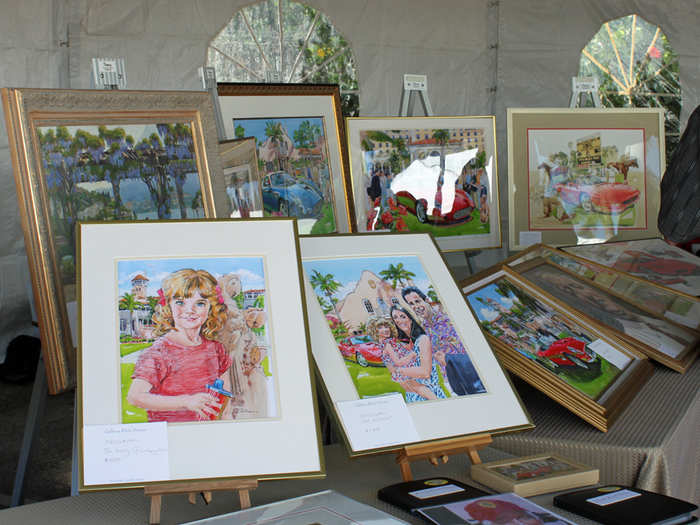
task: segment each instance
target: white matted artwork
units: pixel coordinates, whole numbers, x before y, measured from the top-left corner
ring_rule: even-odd
[[[373,399],[397,392],[402,396],[418,437],[394,440],[391,445],[357,448],[347,439],[351,456],[402,447],[406,444],[484,432],[495,433],[529,428],[532,423],[468,308],[447,267],[437,246],[429,234],[401,234],[368,233],[349,236],[304,237],[300,238],[313,355],[346,439],[351,430],[346,428],[338,403]]]
[[[278,478],[319,476],[323,472],[314,392],[309,367],[309,351],[295,220],[277,219],[164,222],[81,223],[79,230],[80,271],[79,428],[102,425],[130,428],[166,423],[169,475],[164,479],[147,479],[156,482],[237,477]],[[112,482],[90,483],[81,470],[81,490],[143,486],[145,480],[123,477]],[[81,466],[85,464],[87,447],[81,434]],[[290,438],[280,442],[280,434]]]

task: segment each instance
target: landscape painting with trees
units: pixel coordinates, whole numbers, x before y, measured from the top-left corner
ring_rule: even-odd
[[[48,198],[51,225],[62,283],[66,289],[67,300],[74,300],[73,286],[75,281],[75,225],[78,220],[153,220],[204,217],[204,212],[200,179],[190,123],[172,123],[101,125],[42,126],[37,128],[42,174]]]

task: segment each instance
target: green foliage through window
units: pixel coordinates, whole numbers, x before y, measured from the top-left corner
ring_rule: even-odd
[[[291,0],[264,0],[239,10],[217,36],[211,42],[208,50],[207,65],[215,68],[218,82],[246,82],[321,83],[340,84],[342,108],[344,116],[357,116],[359,112],[359,98],[355,61],[349,43],[340,35],[327,17],[318,10]]]

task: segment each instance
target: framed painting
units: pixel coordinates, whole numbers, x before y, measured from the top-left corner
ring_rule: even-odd
[[[57,393],[74,385],[76,295],[75,270],[76,265],[75,228],[77,221],[86,220],[182,219],[215,216],[213,195],[224,189],[213,187],[210,177],[219,173],[216,132],[210,97],[204,92],[186,92],[14,89],[5,88],[2,95],[23,229],[46,366],[49,392]]]
[[[313,355],[351,455],[357,455],[398,448],[406,444],[484,432],[495,433],[530,428],[530,420],[473,318],[469,313],[440,252],[429,234],[395,234],[368,233],[349,236],[307,237],[300,239],[305,276]],[[391,446],[361,448],[346,437],[353,431],[351,419],[344,419],[339,404],[399,394],[417,431],[416,438],[410,439],[402,435]],[[472,418],[455,418],[454,413],[470,413]]]
[[[214,197],[218,217],[244,218],[263,217],[262,192],[258,161],[256,151],[256,138],[249,137],[219,142],[219,152],[225,188],[225,193]]]
[[[567,307],[524,280],[507,266],[488,275],[481,274],[465,284],[463,288],[469,306],[505,367],[600,430],[606,431],[653,369],[645,356],[626,343],[618,340],[611,332],[587,318],[579,318]]]
[[[478,464],[471,466],[470,475],[472,479],[500,492],[513,492],[523,497],[528,497],[551,492],[561,491],[583,486],[596,484],[599,480],[599,470],[573,461],[554,454],[541,454],[530,456],[514,458]]]
[[[657,219],[660,200],[660,180],[665,168],[663,110],[659,108],[582,109],[542,108],[508,108],[509,208],[509,241],[511,249],[518,250],[540,242],[555,246],[642,238],[658,234]]]
[[[690,296],[700,296],[700,258],[680,248],[671,245],[660,238],[650,238],[631,241],[564,247],[564,251],[615,269],[622,272],[654,282],[665,287]]]
[[[348,118],[346,122],[349,146],[350,166],[358,231],[403,231],[432,233],[443,251],[500,247],[501,243],[494,116],[466,117],[430,117]]]
[[[562,259],[550,258],[540,258],[531,260],[513,267],[513,270],[576,312],[578,316],[583,316],[594,320],[630,343],[653,359],[680,372],[685,372],[697,356],[696,349],[700,340],[700,333],[635,305],[624,298],[587,277],[571,271],[568,266],[555,264]]]
[[[153,482],[235,477],[278,478],[321,476],[322,464],[314,390],[311,375],[296,226],[292,219],[270,219],[246,220],[153,221],[110,223],[81,222],[79,226],[80,282],[80,333],[78,387],[78,412],[80,433],[81,491],[128,487]],[[167,438],[165,448],[166,469],[149,477],[130,472],[105,473],[105,463],[119,459],[118,451],[100,447],[94,429],[111,428],[118,434],[135,428],[144,432],[164,425]],[[279,440],[280,435],[293,435],[295,439]]]
[[[231,84],[219,83],[218,88],[219,100],[226,133],[229,138],[251,136],[255,138],[261,179],[264,214],[268,216],[288,216],[297,218],[300,234],[322,234],[351,232],[353,221],[346,167],[347,160],[343,120],[338,85],[277,84]]]

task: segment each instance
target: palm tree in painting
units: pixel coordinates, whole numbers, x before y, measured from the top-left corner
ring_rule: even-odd
[[[433,138],[440,147],[440,176],[439,174],[435,198],[435,207],[440,213],[441,209],[441,192],[444,181],[445,159],[445,148],[449,140],[449,131],[445,129],[437,129],[433,131]]]
[[[341,286],[341,283],[335,280],[333,274],[322,274],[316,270],[313,270],[310,281],[313,287],[316,288],[327,296],[332,305],[335,314],[342,325],[342,321],[336,306],[336,302],[333,301],[334,297],[333,296]]]
[[[281,122],[267,121],[265,128],[265,134],[275,146],[277,153],[278,170],[282,170],[281,155],[281,146],[284,136]]]
[[[416,275],[404,267],[403,263],[399,263],[396,265],[390,264],[388,268],[379,272],[380,276],[387,281],[391,281],[392,287],[396,289],[398,283],[402,287]]]
[[[136,299],[134,295],[127,292],[125,292],[122,296],[119,301],[119,310],[128,310],[130,314],[126,332],[129,336],[133,336],[134,316],[134,312],[141,304]]]

